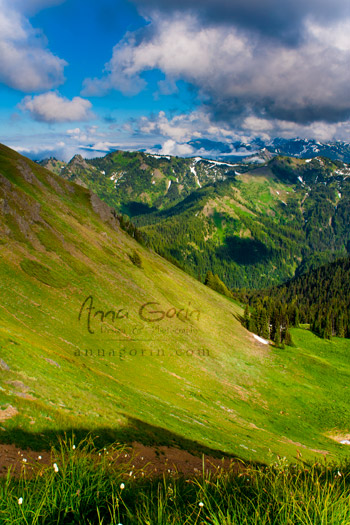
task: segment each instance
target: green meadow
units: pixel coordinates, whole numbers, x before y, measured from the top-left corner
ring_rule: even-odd
[[[240,324],[241,306],[211,290],[137,242],[121,230],[110,209],[94,198],[87,189],[60,178],[5,147],[0,147],[0,230],[1,234],[0,255],[0,368],[0,441],[33,448],[48,447],[67,431],[83,438],[88,432],[97,437],[98,446],[117,441],[127,443],[136,440],[149,444],[171,444],[201,453],[224,454],[263,463],[272,463],[280,456],[292,461],[301,456],[305,461],[342,460],[347,457],[348,447],[337,442],[349,433],[350,410],[349,406],[350,340],[323,341],[304,328],[291,331],[296,346],[282,349],[260,343]]]

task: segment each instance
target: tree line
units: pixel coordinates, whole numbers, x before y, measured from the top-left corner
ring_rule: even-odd
[[[274,287],[268,290],[258,290],[252,291],[238,290],[232,291],[235,297],[246,303],[246,308],[242,322],[249,330],[274,341],[278,344],[292,344],[289,327],[297,327],[301,324],[308,324],[313,332],[323,338],[329,339],[334,336],[350,338],[350,258],[346,257],[322,266],[303,275],[297,277],[282,285]]]

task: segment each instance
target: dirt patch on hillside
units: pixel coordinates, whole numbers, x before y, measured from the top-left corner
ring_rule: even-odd
[[[148,476],[166,474],[173,474],[180,473],[186,476],[201,474],[203,469],[212,473],[216,473],[222,469],[226,470],[230,467],[237,471],[243,469],[242,464],[229,457],[215,458],[211,456],[197,456],[179,448],[163,446],[150,447],[134,441],[134,443],[119,455],[111,454],[110,457],[117,465],[124,463],[128,465],[129,476]],[[9,468],[16,477],[24,470],[29,474],[38,470],[44,465],[49,465],[58,460],[52,457],[50,452],[44,451],[35,451],[22,449],[12,445],[0,444],[0,476],[6,475]]]
[[[0,410],[0,422],[10,419],[18,414],[18,412],[16,408],[11,405],[9,405],[6,409],[2,410]]]
[[[49,465],[51,460],[50,453],[46,452],[37,452],[21,449],[13,445],[0,445],[0,476],[5,476],[10,468],[12,473],[17,476],[25,469],[31,471],[36,468],[40,468],[40,464]]]
[[[220,459],[204,455],[204,464],[202,456],[196,456],[187,451],[173,447],[162,446],[156,447],[145,446],[139,443],[134,442],[132,445],[133,463],[137,469],[141,468],[149,473],[174,473],[179,472],[188,475],[202,473],[204,465],[204,470],[214,473],[221,469],[228,469],[230,465],[235,464],[233,458],[224,457]]]

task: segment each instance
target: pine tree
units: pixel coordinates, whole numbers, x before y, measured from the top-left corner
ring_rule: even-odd
[[[279,327],[276,331],[274,339],[275,346],[279,348],[281,344],[280,330]]]
[[[204,284],[210,287],[211,288],[213,288],[214,284],[214,276],[212,272],[210,271],[208,271],[206,275]]]
[[[248,328],[250,332],[256,333],[257,331],[256,315],[255,312],[253,312],[249,319]]]
[[[300,321],[300,315],[298,307],[295,308],[294,325],[295,327],[299,327]]]
[[[332,323],[330,315],[328,314],[325,321],[325,325],[323,337],[326,339],[331,339],[332,333]]]
[[[294,346],[290,332],[288,327],[287,327],[284,334],[284,343],[289,346]]]
[[[345,337],[344,319],[344,315],[342,314],[340,314],[338,320],[337,332],[337,336],[342,338]]]
[[[269,339],[270,333],[269,326],[269,322],[266,311],[264,310],[263,310],[261,322],[261,336],[266,339]]]

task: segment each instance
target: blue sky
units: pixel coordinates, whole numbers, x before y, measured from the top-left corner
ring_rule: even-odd
[[[0,0],[0,141],[36,159],[51,155],[67,160],[76,153],[91,157],[104,154],[113,149],[142,149],[180,155],[198,154],[188,142],[204,139],[227,144],[252,141],[257,137],[268,140],[277,136],[313,138],[320,141],[348,140],[350,129],[350,11],[348,0],[264,0],[86,0]]]

